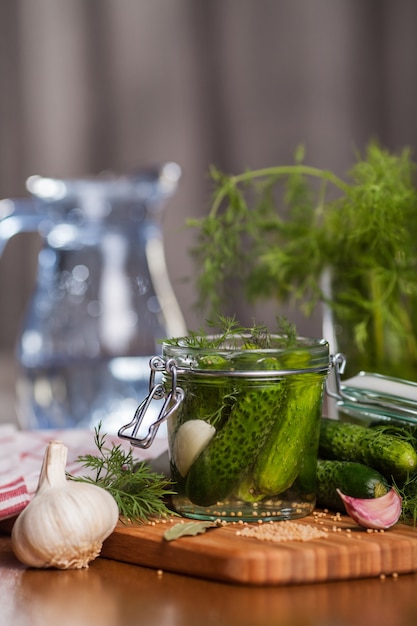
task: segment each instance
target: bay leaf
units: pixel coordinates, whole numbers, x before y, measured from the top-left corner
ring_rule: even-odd
[[[164,539],[168,541],[172,541],[184,536],[195,536],[204,533],[209,528],[218,526],[218,523],[211,521],[199,521],[197,522],[193,522],[179,523],[166,530],[164,534]]]

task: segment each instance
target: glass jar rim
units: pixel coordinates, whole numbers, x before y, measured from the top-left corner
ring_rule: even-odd
[[[214,335],[201,337],[195,336],[178,338],[175,344],[169,341],[162,342],[162,354],[164,358],[174,360],[179,373],[188,372],[210,376],[247,376],[251,374],[255,376],[273,376],[309,372],[328,372],[330,367],[329,343],[324,339],[305,337],[298,337],[294,345],[286,346],[282,335],[271,335],[269,347],[261,347],[254,345],[248,345],[249,335],[241,335],[237,334],[229,336],[226,342],[220,342],[221,335]],[[211,339],[215,342],[218,337],[220,345],[207,347],[204,343]]]

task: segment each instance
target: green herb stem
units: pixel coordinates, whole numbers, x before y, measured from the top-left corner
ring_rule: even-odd
[[[212,218],[216,216],[221,205],[230,190],[230,186],[237,186],[242,183],[248,183],[260,178],[281,177],[297,174],[317,178],[331,183],[342,191],[347,192],[349,185],[340,178],[330,171],[306,165],[298,164],[299,165],[278,166],[263,168],[255,170],[248,170],[238,175],[233,175],[228,178],[228,185],[221,187],[215,195],[214,200],[209,215]]]
[[[383,294],[382,295],[380,282],[375,272],[371,272],[369,280],[370,288],[371,300],[374,304],[372,308],[373,330],[373,345],[377,362],[382,362],[384,355],[384,340],[385,336],[381,302]]]

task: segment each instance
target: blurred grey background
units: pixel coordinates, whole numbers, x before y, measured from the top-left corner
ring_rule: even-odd
[[[204,215],[210,203],[208,169],[212,163],[229,173],[292,161],[295,146],[305,143],[308,163],[343,174],[353,162],[353,153],[375,136],[390,149],[417,145],[417,0],[0,0],[0,198],[25,195],[25,179],[34,173],[58,178],[93,175],[105,170],[126,172],[161,161],[174,160],[184,169],[180,188],[163,215],[165,246],[171,280],[189,329],[201,326],[194,304],[193,266],[189,252],[194,232],[184,227],[186,217]],[[21,317],[33,283],[39,241],[36,236],[24,234],[12,239],[0,261],[0,351],[12,352]],[[303,334],[320,334],[319,315],[299,322]],[[253,313],[238,299],[235,313],[242,319]],[[268,308],[260,307],[263,314],[269,315]]]

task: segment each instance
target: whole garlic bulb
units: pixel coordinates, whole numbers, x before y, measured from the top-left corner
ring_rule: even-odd
[[[54,441],[48,444],[45,453],[35,496],[18,517],[12,529],[12,548],[17,558],[26,565],[39,568],[77,569],[88,567],[88,563],[99,555],[104,539],[109,536],[117,524],[119,513],[116,501],[107,491],[97,485],[81,482],[67,481],[65,471],[68,450],[62,442]]]

